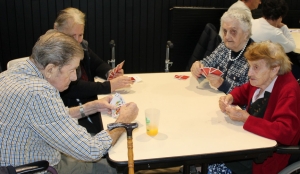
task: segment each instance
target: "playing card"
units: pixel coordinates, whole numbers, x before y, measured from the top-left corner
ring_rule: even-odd
[[[210,70],[210,74],[218,75],[219,76],[223,75],[223,72],[218,69],[212,67]]]
[[[133,76],[132,75],[131,80],[135,82],[133,83],[136,83],[142,81],[142,79],[138,76]]]
[[[202,71],[202,75],[206,76],[205,77],[209,74],[210,70],[210,67],[205,67],[201,68]]]
[[[175,75],[175,78],[181,80],[182,79],[184,80],[190,77],[186,75]]]
[[[122,68],[124,64],[125,60],[123,61],[117,65],[116,69],[115,67],[116,71],[117,72],[122,69]]]
[[[116,73],[120,70],[121,70],[124,64],[125,60],[123,61],[117,65],[113,70],[112,68],[112,72],[111,70],[108,76],[107,80],[109,80],[113,79]]]
[[[110,104],[115,106],[118,107],[114,110],[112,110],[112,116],[113,118],[117,118],[119,116],[119,112],[122,105],[125,104],[125,100],[123,98],[119,93],[115,93],[112,100],[111,100]]]

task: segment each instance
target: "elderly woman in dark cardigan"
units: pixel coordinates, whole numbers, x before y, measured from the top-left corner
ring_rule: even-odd
[[[195,61],[190,69],[193,76],[197,78],[201,77],[203,74],[202,67],[213,67],[221,70],[224,74],[220,76],[212,74],[208,74],[206,77],[208,80],[212,88],[215,88],[227,94],[236,86],[242,85],[248,81],[247,73],[249,68],[246,60],[244,56],[245,49],[254,41],[250,38],[252,25],[250,16],[244,10],[236,9],[225,12],[221,18],[221,32],[223,35],[223,40],[215,50],[211,54],[200,61]]]
[[[249,82],[241,86],[235,88],[227,95],[220,98],[219,103],[220,109],[228,115],[232,120],[244,122],[243,128],[248,131],[267,138],[275,140],[280,144],[287,145],[294,145],[298,144],[300,135],[300,92],[298,83],[291,73],[291,63],[286,55],[282,46],[278,44],[267,41],[250,45],[245,53],[245,56],[250,66],[248,74],[249,78]],[[262,173],[274,174],[277,173],[287,165],[290,155],[280,154],[274,153],[272,157],[269,157],[263,164],[257,164],[253,163],[252,167],[253,173],[257,174]],[[246,110],[241,110],[231,106],[234,105],[246,105],[248,106]]]

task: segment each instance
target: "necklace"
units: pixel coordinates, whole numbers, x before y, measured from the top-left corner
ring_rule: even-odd
[[[233,58],[231,56],[231,51],[230,48],[228,52],[229,58],[230,61],[235,61],[236,60],[241,56],[245,49],[249,40],[248,40],[243,48],[237,57]]]

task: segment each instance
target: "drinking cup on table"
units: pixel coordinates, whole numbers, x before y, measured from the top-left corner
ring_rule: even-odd
[[[146,127],[146,131],[149,136],[153,136],[157,135],[158,131],[158,127],[160,114],[160,110],[155,108],[148,108],[150,109],[146,109],[145,112]]]

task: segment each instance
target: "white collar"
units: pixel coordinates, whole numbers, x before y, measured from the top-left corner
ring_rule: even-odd
[[[257,89],[252,97],[252,103],[256,101],[256,100],[264,97],[265,90],[266,91],[270,93],[272,92],[275,82],[276,81],[278,76],[276,76],[264,91],[258,96],[257,96],[259,93],[261,89],[259,88]]]

